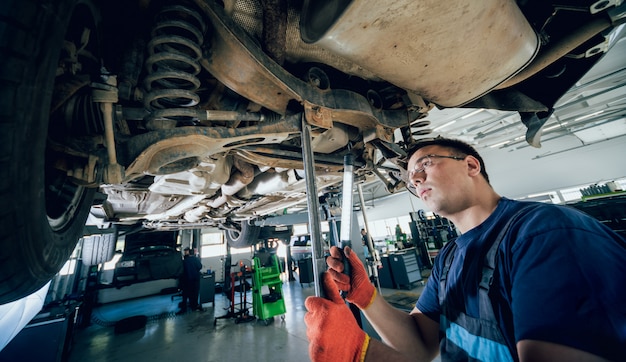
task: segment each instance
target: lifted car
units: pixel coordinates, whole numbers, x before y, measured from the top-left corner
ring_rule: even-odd
[[[390,192],[402,189],[405,151],[418,137],[428,135],[423,119],[432,108],[463,107],[520,111],[530,145],[538,146],[542,127],[559,97],[576,83],[602,56],[610,31],[625,19],[622,1],[534,0],[435,1],[227,0],[164,1],[156,0],[4,0],[0,5],[0,107],[2,114],[0,131],[2,243],[0,254],[0,303],[16,300],[40,288],[61,268],[79,239],[96,191],[107,197],[95,207],[101,218],[120,225],[139,224],[148,229],[169,230],[215,226],[225,229],[229,244],[240,247],[257,241],[258,221],[306,200],[302,130],[309,130],[315,163],[316,183],[320,193],[339,192],[344,155],[353,153],[356,178],[380,178]]]

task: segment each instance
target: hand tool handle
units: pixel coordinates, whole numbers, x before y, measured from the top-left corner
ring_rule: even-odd
[[[343,268],[343,273],[347,275],[351,278],[351,265],[349,261],[347,256],[344,251],[345,247],[347,246],[351,247],[351,242],[349,241],[350,240],[346,241],[345,240],[341,242],[341,247],[340,249],[342,254],[343,260],[344,270]],[[347,296],[347,292],[343,291],[341,291],[341,295],[344,300]]]

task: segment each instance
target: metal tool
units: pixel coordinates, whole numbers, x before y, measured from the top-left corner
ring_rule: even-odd
[[[340,245],[337,246],[341,249],[342,253],[347,246],[352,247],[350,235],[352,225],[353,203],[353,186],[354,176],[353,172],[354,164],[354,154],[349,153],[344,156],[344,169],[342,191],[342,208],[341,217],[340,240]],[[351,266],[344,252],[343,256],[344,266],[344,270],[343,272],[349,276],[351,275]],[[342,291],[341,296],[345,298],[345,292]]]
[[[315,296],[323,296],[323,290],[320,286],[320,277],[322,272],[326,270],[326,265],[321,238],[321,220],[319,214],[320,209],[319,204],[314,167],[314,155],[311,144],[310,124],[308,125],[303,113],[301,124],[302,130],[303,165],[304,165],[308,211],[309,232],[311,237],[312,253],[314,259],[313,266]]]

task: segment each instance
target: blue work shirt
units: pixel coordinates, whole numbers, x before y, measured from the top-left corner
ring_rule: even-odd
[[[494,283],[489,292],[498,324],[513,354],[517,360],[516,342],[525,339],[545,341],[573,347],[613,360],[623,359],[626,353],[626,241],[611,230],[586,214],[568,207],[549,204],[541,205],[513,224],[500,245]],[[446,301],[470,316],[478,317],[478,284],[481,277],[484,254],[508,219],[526,203],[502,198],[494,212],[481,224],[456,238],[457,247],[448,277]],[[450,249],[448,243],[438,256],[425,289],[415,306],[437,323],[440,319],[440,307],[438,299],[439,279],[443,260]]]

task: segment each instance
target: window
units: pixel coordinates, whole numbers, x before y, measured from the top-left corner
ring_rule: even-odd
[[[370,233],[372,237],[373,238],[377,240],[385,239],[388,235],[387,228],[386,220],[376,220],[376,221],[369,223],[368,227]]]
[[[203,230],[201,238],[201,246],[200,255],[203,257],[221,256],[226,254],[226,244],[224,241],[224,236],[222,231],[210,231],[208,232]]]
[[[293,235],[303,235],[308,234],[308,224],[294,224],[293,227]]]
[[[66,275],[70,275],[74,274],[76,266],[76,259],[72,258],[68,260],[67,260],[63,267],[61,269],[58,273],[58,275],[62,276]]]
[[[402,230],[404,234],[410,235],[410,222],[411,220],[409,215],[397,217],[382,220],[378,220],[368,223],[368,230],[374,240],[383,240],[388,239],[395,240],[396,234],[396,226],[399,225]]]
[[[114,270],[115,268],[116,263],[118,262],[122,255],[122,253],[115,253],[113,257],[110,261],[104,263],[102,267],[103,272],[104,271],[109,270]]]
[[[560,190],[560,194],[563,200],[563,201],[568,202],[566,201],[580,200],[582,196],[582,194],[580,191],[580,187],[578,187],[574,188],[564,189]]]
[[[409,235],[410,235],[410,223],[411,219],[409,215],[405,215],[397,218],[397,225],[401,225],[400,226],[402,230],[402,233]],[[395,239],[395,228],[393,235]]]
[[[545,192],[541,194],[530,195],[518,199],[536,199],[540,195],[546,195],[546,202],[551,201],[554,203],[577,201],[581,200],[583,196],[581,190],[589,187],[592,185],[582,185],[563,189],[556,191]],[[617,189],[614,191],[622,191],[626,190],[626,178],[617,179],[608,181],[598,181],[595,185],[603,186],[604,185],[609,185]],[[537,201],[545,201],[543,200],[534,200]]]
[[[302,235],[309,234],[308,226],[308,222],[303,224],[294,224],[293,227],[293,235],[297,236],[298,235]],[[321,229],[321,232],[329,232],[329,223],[326,221],[322,221],[320,225]]]
[[[110,261],[104,263],[102,267],[102,271],[109,270],[114,270],[117,262],[121,257],[125,246],[125,237],[123,236],[119,236],[116,243],[115,250],[116,251],[113,257]]]
[[[204,230],[202,231],[201,242],[201,249],[200,254],[202,258],[215,257],[220,257],[226,255],[226,243],[224,237],[223,231],[215,229],[215,231],[209,230],[211,231]],[[247,247],[243,248],[231,248],[231,254],[234,259],[236,255],[243,255],[245,254],[252,255],[252,251],[251,247]]]

